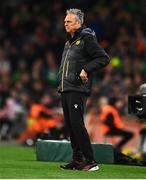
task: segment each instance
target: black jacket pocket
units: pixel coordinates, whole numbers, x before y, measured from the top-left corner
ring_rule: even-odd
[[[69,73],[67,77],[66,78],[67,81],[75,85],[81,85],[82,82],[78,74],[76,73]]]

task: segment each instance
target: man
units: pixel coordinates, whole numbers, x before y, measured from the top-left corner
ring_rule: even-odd
[[[70,134],[71,145],[73,150],[73,160],[68,164],[64,166],[59,166],[63,169],[74,169],[91,171],[98,170],[99,168],[96,161],[94,159],[93,153],[91,145],[87,131],[84,125],[83,116],[85,104],[88,96],[90,92],[91,84],[92,72],[102,68],[109,63],[109,58],[105,51],[100,47],[98,43],[94,32],[89,28],[84,27],[83,24],[84,18],[84,14],[81,10],[77,9],[70,9],[66,11],[66,16],[64,21],[65,29],[69,36],[69,38],[65,45],[64,50],[62,55],[62,59],[61,64],[58,75],[58,84],[59,82],[58,90],[61,94],[62,107],[63,107],[65,122]],[[83,162],[83,155],[85,159]]]
[[[106,137],[110,137],[117,136],[121,137],[121,139],[116,145],[115,143],[115,148],[120,151],[121,151],[123,146],[132,139],[133,135],[134,134],[130,131],[125,129],[125,127],[124,123],[123,123],[117,108],[116,106],[116,102],[118,102],[118,99],[116,98],[110,98],[108,102],[108,99],[105,97],[101,97],[99,100],[99,106],[101,111],[100,118],[102,122],[101,130]]]

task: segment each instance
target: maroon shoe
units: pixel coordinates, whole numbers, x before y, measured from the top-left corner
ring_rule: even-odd
[[[95,171],[99,170],[99,167],[96,161],[86,161],[83,163],[79,166],[78,165],[78,170],[89,171]]]

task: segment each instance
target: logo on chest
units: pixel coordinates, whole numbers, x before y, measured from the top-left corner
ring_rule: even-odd
[[[77,40],[76,43],[76,45],[79,45],[80,44],[80,40]]]
[[[74,108],[77,109],[78,108],[78,104],[74,104]]]

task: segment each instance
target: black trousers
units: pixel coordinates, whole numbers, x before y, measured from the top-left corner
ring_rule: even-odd
[[[90,161],[94,160],[93,155],[93,153],[90,141],[86,128],[85,128],[83,116],[84,116],[84,110],[87,98],[87,95],[83,93],[79,92],[65,92],[61,93],[61,98],[64,115],[65,121],[65,123],[68,129],[70,137],[71,144],[73,151],[73,160],[83,161],[83,156],[86,160]]]
[[[132,140],[133,134],[133,133],[127,130],[121,129],[111,129],[113,130],[109,130],[111,131],[106,134],[108,136],[121,136],[122,138],[120,142],[116,145],[116,148],[121,149],[123,145],[125,145],[131,138]]]

